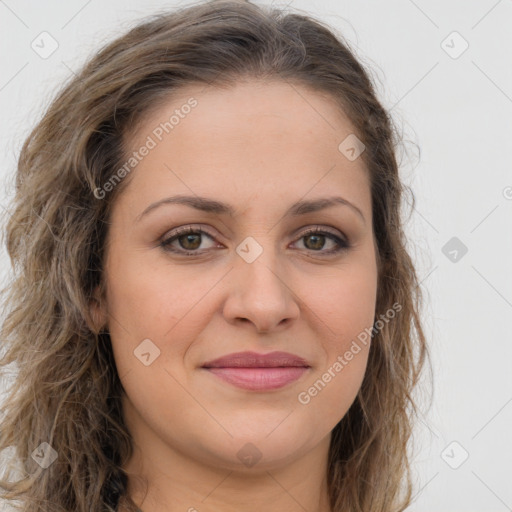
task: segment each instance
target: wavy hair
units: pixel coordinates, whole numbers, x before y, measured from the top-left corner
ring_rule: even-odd
[[[12,269],[11,279],[2,291],[6,315],[1,327],[2,353],[0,368],[5,376],[14,364],[15,377],[6,391],[0,428],[0,452],[7,462],[0,483],[0,497],[27,512],[95,512],[116,510],[121,500],[130,512],[138,508],[128,495],[128,476],[122,468],[132,453],[132,439],[122,418],[121,397],[123,391],[114,360],[108,331],[95,328],[90,307],[96,286],[103,286],[103,257],[111,207],[127,182],[126,178],[102,199],[95,191],[112,178],[127,157],[127,139],[146,114],[188,83],[226,87],[246,79],[279,79],[333,97],[366,147],[362,157],[371,178],[373,225],[377,243],[379,267],[375,318],[381,318],[396,302],[402,307],[394,319],[373,332],[366,373],[355,401],[332,432],[328,464],[329,499],[332,512],[399,512],[411,503],[413,488],[408,447],[418,409],[413,392],[430,357],[421,319],[423,295],[407,245],[400,211],[404,192],[413,192],[400,181],[396,150],[402,140],[391,117],[378,100],[373,81],[343,37],[312,16],[235,0],[217,0],[197,3],[147,17],[90,58],[80,71],[63,85],[21,148],[15,178],[15,191],[3,234]],[[45,469],[34,461],[45,441],[59,454],[56,460]]]

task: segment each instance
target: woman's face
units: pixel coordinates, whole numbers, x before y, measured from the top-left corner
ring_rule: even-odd
[[[122,401],[128,427],[145,456],[158,466],[174,455],[205,464],[241,471],[268,470],[313,453],[326,457],[332,428],[341,420],[356,397],[365,372],[369,346],[359,342],[357,336],[373,326],[377,287],[376,247],[373,233],[370,182],[349,122],[332,100],[302,87],[280,82],[240,83],[230,90],[189,86],[148,117],[129,143],[127,187],[113,205],[105,263],[106,294],[103,309],[94,309],[108,324],[117,368],[126,394]],[[271,354],[266,360],[244,355],[229,357],[216,365],[207,364],[235,353]],[[287,352],[289,357],[272,357],[273,352]],[[177,232],[190,227],[193,233]]]

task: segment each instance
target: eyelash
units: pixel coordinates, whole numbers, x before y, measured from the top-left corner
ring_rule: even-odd
[[[191,234],[200,234],[205,235],[213,240],[216,240],[213,236],[203,229],[188,226],[179,228],[168,237],[161,240],[159,245],[163,250],[185,256],[197,256],[201,255],[206,251],[189,251],[182,249],[179,250],[172,248],[170,244],[175,240],[184,235]],[[317,227],[318,228],[312,228],[302,233],[298,240],[311,235],[326,235],[337,243],[338,247],[337,248],[326,251],[321,250],[317,251],[310,249],[305,249],[310,252],[328,256],[337,254],[349,250],[351,247],[351,243],[328,231]]]

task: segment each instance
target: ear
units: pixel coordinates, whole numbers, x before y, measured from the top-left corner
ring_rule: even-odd
[[[106,307],[106,303],[104,295],[104,290],[101,284],[97,285],[93,292],[93,296],[89,303],[90,315],[93,325],[91,326],[94,332],[98,333],[107,326],[107,321],[108,317]]]

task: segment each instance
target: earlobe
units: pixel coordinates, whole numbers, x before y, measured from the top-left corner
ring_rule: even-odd
[[[102,294],[101,285],[99,285],[94,289],[93,296],[89,303],[90,315],[93,325],[91,326],[94,332],[99,333],[103,329],[107,327],[107,319],[106,306],[103,292]]]

